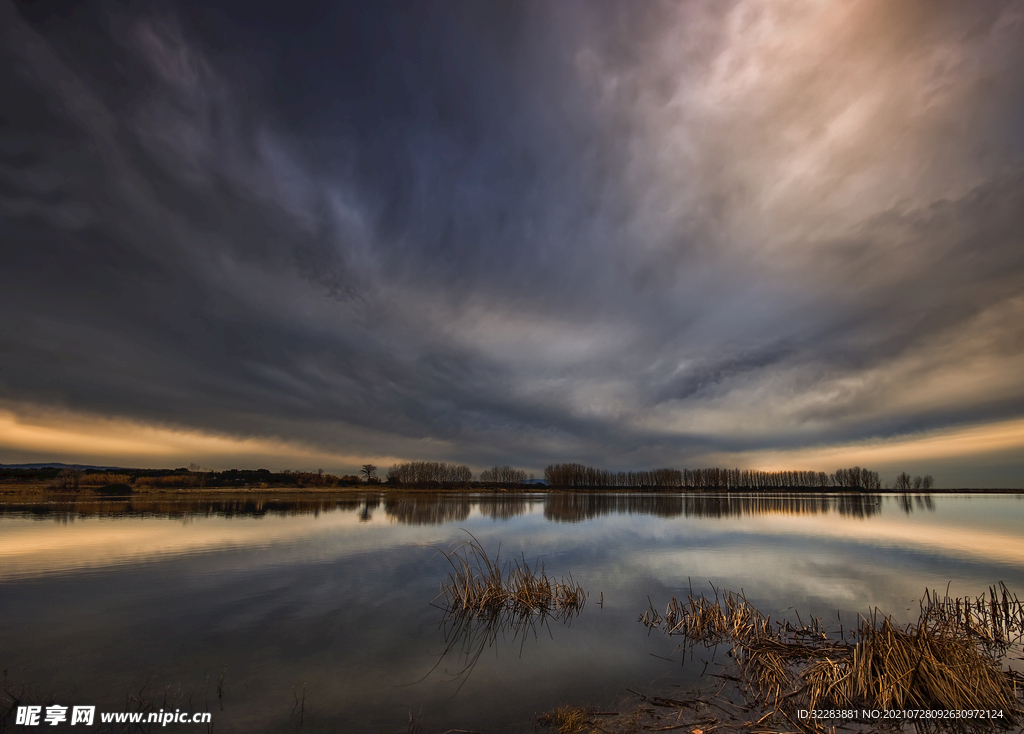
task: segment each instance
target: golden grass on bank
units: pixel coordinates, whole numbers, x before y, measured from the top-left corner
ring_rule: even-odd
[[[81,478],[81,486],[98,487],[121,484],[130,484],[133,478],[131,475],[126,474],[104,473],[84,473]]]
[[[730,653],[740,669],[740,681],[756,705],[784,715],[792,722],[795,708],[1003,710],[1003,723],[1012,725],[1024,713],[1016,683],[1019,675],[1003,669],[1000,658],[1024,637],[1024,605],[1001,584],[980,597],[956,599],[926,591],[918,622],[900,627],[890,616],[875,614],[861,618],[851,636],[827,631],[816,618],[809,624],[772,623],[737,593],[716,591],[713,599],[689,596],[684,603],[673,598],[662,616],[653,607],[639,617],[648,627],[663,627],[668,634],[684,636],[688,645],[731,643]],[[956,725],[966,729],[984,727],[985,723],[967,721]]]

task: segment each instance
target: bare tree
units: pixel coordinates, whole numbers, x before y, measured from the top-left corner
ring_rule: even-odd
[[[372,481],[376,474],[377,470],[376,466],[368,463],[362,466],[361,473],[365,476],[368,483]]]
[[[911,490],[913,480],[910,475],[905,472],[903,472],[896,476],[895,486],[895,490],[900,491],[907,491]]]
[[[841,468],[831,475],[824,472],[799,470],[767,471],[719,468],[687,469],[682,470],[667,468],[642,471],[610,471],[573,463],[548,465],[545,470],[544,479],[550,486],[567,488],[616,487],[639,489],[653,489],[672,488],[770,490],[792,488],[821,489],[835,487],[873,491],[882,489],[878,472],[859,467]],[[499,467],[481,473],[481,482],[493,481]]]
[[[436,462],[414,461],[393,465],[388,472],[388,482],[402,486],[438,486],[462,484],[468,484],[472,478],[472,472],[468,466],[444,462]]]
[[[922,479],[921,489],[925,491],[931,490],[934,485],[934,479],[932,475],[925,475]]]
[[[504,466],[496,466],[490,469],[482,470],[480,477],[480,481],[485,483],[508,486],[520,484],[526,481],[527,477],[527,473],[523,470],[515,469],[510,466],[506,465]]]

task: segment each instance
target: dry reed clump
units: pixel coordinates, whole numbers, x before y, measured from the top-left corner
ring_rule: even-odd
[[[564,705],[549,712],[540,715],[537,720],[543,726],[556,726],[558,734],[581,734],[591,729],[591,722],[588,710],[576,706]]]
[[[1020,640],[1024,634],[1024,607],[1001,581],[998,585],[990,587],[987,594],[973,598],[950,597],[946,594],[940,597],[937,592],[927,590],[921,601],[921,616],[930,626],[952,630],[962,630],[980,641],[982,645],[998,654],[1002,654],[1006,647]]]
[[[641,720],[647,718],[643,712],[621,713],[617,711],[600,711],[596,709],[570,705],[562,705],[550,711],[537,716],[536,721],[540,727],[551,728],[558,734],[635,734],[643,730],[657,729],[658,727],[642,725]],[[674,726],[670,729],[681,728]]]
[[[849,675],[837,684],[823,689],[825,696],[836,692],[851,700],[869,702],[882,709],[925,708],[950,709],[1015,709],[1016,705],[1012,682],[993,658],[980,651],[976,642],[964,634],[947,634],[947,630],[937,630],[925,624],[900,629],[886,616],[879,625],[863,623],[848,666]]]
[[[507,613],[521,617],[553,613],[559,615],[579,612],[585,604],[586,592],[571,576],[558,580],[548,577],[542,565],[540,569],[532,568],[524,560],[501,565],[498,553],[493,561],[475,538],[470,534],[471,539],[454,552],[444,553],[453,570],[441,586],[444,609],[450,614],[485,617]]]
[[[672,598],[663,616],[652,608],[639,617],[648,627],[663,627],[668,634],[685,636],[689,646],[731,643],[730,653],[740,670],[739,680],[756,705],[794,721],[794,708],[1003,710],[1003,719],[982,721],[960,721],[945,727],[963,730],[992,728],[992,723],[1011,726],[1021,718],[1022,711],[1018,682],[1021,674],[1003,668],[1001,662],[1009,649],[1024,637],[1024,605],[1001,584],[978,598],[951,598],[926,591],[918,622],[901,627],[889,616],[873,615],[861,618],[852,634],[829,632],[816,618],[808,625],[793,626],[788,622],[772,623],[737,593],[715,591],[714,600],[690,595],[685,603]]]
[[[83,472],[77,469],[65,468],[60,470],[57,475],[49,486],[49,489],[78,491],[82,482]]]

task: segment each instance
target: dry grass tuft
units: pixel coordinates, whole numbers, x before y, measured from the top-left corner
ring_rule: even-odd
[[[589,730],[592,731],[592,722],[590,714],[586,709],[568,705],[563,705],[538,717],[538,723],[544,726],[556,726],[558,734],[580,734]]]
[[[432,671],[454,652],[462,667],[446,671],[455,678],[468,677],[485,650],[492,647],[500,636],[520,641],[520,650],[531,632],[536,636],[537,630],[553,620],[567,625],[582,611],[588,594],[570,576],[557,580],[548,576],[543,568],[530,567],[524,559],[502,565],[499,554],[492,560],[473,535],[468,533],[470,540],[451,552],[441,551],[453,569],[442,584],[440,594],[434,604],[445,611],[441,623],[446,645]]]
[[[558,580],[547,576],[543,566],[539,569],[531,568],[524,559],[501,566],[498,554],[492,561],[477,540],[470,534],[471,540],[452,553],[444,553],[453,570],[441,586],[441,595],[446,613],[484,617],[505,613],[521,617],[536,615],[578,613],[586,602],[586,591],[569,576]]]

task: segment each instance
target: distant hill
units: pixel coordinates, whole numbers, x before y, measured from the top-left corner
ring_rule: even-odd
[[[0,464],[0,469],[37,469],[48,468],[86,470],[109,471],[136,471],[138,470],[122,467],[85,465],[77,464],[67,464],[59,462],[49,462],[47,463],[13,464]]]

